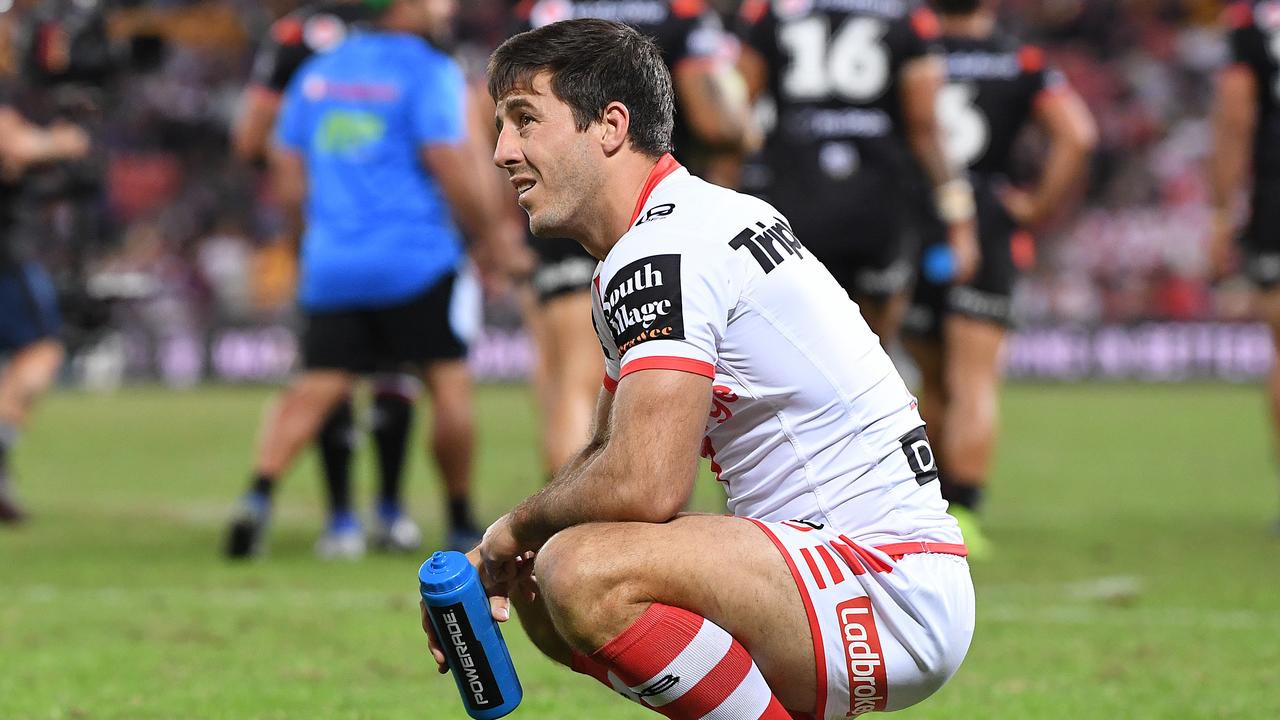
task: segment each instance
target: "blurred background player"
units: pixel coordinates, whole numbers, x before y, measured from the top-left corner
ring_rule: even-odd
[[[455,62],[420,37],[452,21],[454,0],[372,0],[365,4],[376,14],[369,31],[358,31],[336,48],[305,63],[283,97],[272,155],[273,178],[294,235],[301,235],[305,213],[300,300],[308,316],[303,348],[306,371],[290,386],[266,421],[250,488],[230,528],[226,550],[232,558],[259,553],[275,484],[335,406],[346,398],[357,375],[394,364],[421,372],[433,399],[432,449],[448,493],[448,546],[470,548],[478,538],[468,505],[473,439],[470,379],[465,362],[466,278],[458,274],[464,262],[463,247],[452,220],[455,215],[476,242],[476,256],[494,260],[497,241],[485,222],[500,213],[475,172],[481,163],[466,135],[464,80]],[[361,536],[359,526],[337,529],[355,545]],[[379,524],[393,525],[404,513],[398,508],[395,518],[380,513]]]
[[[1229,65],[1220,72],[1212,115],[1212,151],[1208,154],[1212,205],[1210,253],[1213,273],[1220,277],[1230,274],[1237,263],[1234,246],[1239,218],[1243,215],[1239,206],[1241,190],[1249,189],[1248,218],[1238,236],[1245,274],[1256,287],[1255,313],[1270,326],[1274,346],[1280,351],[1280,107],[1280,8],[1274,2],[1236,2],[1227,7],[1224,14],[1229,33]],[[1280,454],[1280,364],[1272,364],[1268,383],[1275,449]],[[1280,533],[1280,520],[1275,529]]]
[[[721,19],[704,0],[524,0],[516,5],[514,34],[562,20],[588,17],[625,23],[655,40],[673,77],[676,100],[675,151],[681,162],[712,182],[729,186],[735,179],[725,166],[759,143],[740,76],[733,65],[737,45],[724,28]],[[586,444],[603,371],[603,354],[591,323],[590,282],[598,262],[574,242],[528,237],[539,261],[532,277],[534,299],[527,304],[526,321],[538,349],[538,366],[534,372],[542,415],[544,455],[551,476]]]
[[[940,43],[947,56],[948,83],[939,94],[938,111],[950,163],[968,169],[977,207],[980,261],[971,280],[953,285],[932,280],[929,272],[921,272],[904,326],[904,343],[921,371],[921,406],[940,465],[943,495],[960,521],[972,554],[982,555],[987,545],[974,519],[989,472],[996,435],[1001,354],[1006,333],[1013,321],[1012,292],[1018,269],[1015,242],[1023,258],[1030,256],[1030,237],[1023,229],[1041,224],[1055,212],[1080,179],[1096,140],[1096,129],[1088,109],[1058,71],[1046,67],[1042,51],[996,29],[995,0],[933,0],[940,22]],[[1048,144],[1039,183],[1030,193],[1010,186],[1014,144],[1023,128],[1033,123],[1044,131]]]
[[[743,44],[740,63],[753,99],[767,93],[776,107],[776,122],[767,134],[759,179],[744,179],[744,188],[765,198],[789,219],[799,239],[823,261],[861,308],[862,314],[887,349],[894,341],[905,307],[913,269],[906,196],[918,192],[914,178],[922,169],[934,194],[940,216],[946,219],[958,277],[967,278],[976,262],[972,192],[964,179],[946,159],[935,114],[936,97],[945,72],[932,44],[937,32],[937,19],[926,9],[913,10],[906,0],[856,4],[793,3],[746,0],[739,11]]]
[[[7,360],[0,372],[0,525],[20,522],[26,515],[15,499],[9,467],[10,454],[39,397],[52,385],[63,358],[63,346],[58,336],[61,324],[54,285],[43,267],[19,246],[14,237],[15,209],[24,176],[34,165],[83,158],[90,150],[89,138],[81,128],[61,121],[44,129],[28,121],[13,105],[8,88],[0,87],[0,360]]]
[[[265,44],[256,55],[249,84],[231,138],[233,150],[242,161],[256,166],[265,160],[283,94],[299,68],[315,54],[331,51],[347,38],[354,24],[372,19],[374,14],[363,0],[334,0],[309,4],[274,23]],[[373,545],[392,550],[410,550],[420,545],[421,532],[413,520],[401,512],[404,462],[415,405],[421,393],[421,381],[413,374],[389,372],[373,375],[372,412],[369,424],[377,456],[380,481],[377,511],[381,519]],[[361,555],[364,550],[363,538],[352,530],[358,527],[351,501],[351,460],[357,439],[356,416],[351,397],[347,397],[329,414],[317,438],[330,513],[329,530],[317,544],[317,553],[325,557]]]

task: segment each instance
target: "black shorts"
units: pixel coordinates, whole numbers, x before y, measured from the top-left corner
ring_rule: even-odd
[[[575,241],[562,239],[542,239],[529,236],[529,242],[537,257],[537,265],[532,276],[532,282],[538,301],[544,303],[563,295],[589,291],[598,261]]]
[[[992,190],[975,185],[975,197],[978,213],[978,227],[981,261],[973,279],[964,285],[932,282],[920,271],[910,306],[903,323],[903,332],[918,337],[941,338],[943,317],[952,313],[1006,327],[1013,325],[1012,293],[1018,275],[1012,248],[1018,228]],[[930,238],[935,242],[940,240],[931,233]]]
[[[784,178],[764,196],[786,217],[797,237],[828,269],[836,279],[851,295],[874,299],[884,299],[901,292],[909,286],[914,270],[914,244],[908,219],[910,193],[902,180],[890,174],[867,168],[839,185],[840,193],[836,196],[829,191],[788,185]]]
[[[1244,254],[1246,276],[1260,289],[1269,290],[1280,285],[1280,179],[1258,179],[1255,184],[1251,205],[1250,218],[1240,238],[1240,244]]]
[[[307,312],[302,344],[304,365],[308,369],[334,369],[363,374],[379,371],[403,371],[417,373],[430,361],[464,359],[468,347],[451,321],[458,276],[451,273],[417,296],[401,304],[378,308]]]

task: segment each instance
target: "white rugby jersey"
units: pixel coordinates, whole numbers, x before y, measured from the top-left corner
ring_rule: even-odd
[[[864,542],[885,543],[904,540],[962,542],[940,494],[937,473],[915,400],[846,292],[794,236],[786,219],[766,202],[695,178],[668,154],[654,168],[635,207],[631,227],[597,268],[593,283],[593,317],[606,357],[605,388],[613,392],[628,374],[645,369],[672,369],[704,375],[714,382],[703,453],[727,490],[729,511],[736,515],[774,521],[799,520],[832,525]]]

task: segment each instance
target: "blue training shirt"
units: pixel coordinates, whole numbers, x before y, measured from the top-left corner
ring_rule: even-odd
[[[302,244],[300,302],[305,309],[317,311],[379,307],[401,303],[424,292],[461,263],[462,245],[442,190],[423,165],[419,153],[423,145],[460,143],[464,138],[464,78],[453,59],[413,35],[361,31],[330,52],[316,56],[303,65],[286,90],[276,130],[276,143],[304,155],[308,180],[306,226]]]

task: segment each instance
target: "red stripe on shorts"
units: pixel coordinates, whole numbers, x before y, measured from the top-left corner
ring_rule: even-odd
[[[839,565],[826,546],[819,545],[814,549],[821,557],[829,571],[833,581],[833,585],[837,585],[843,582],[845,578],[843,574],[839,569]]]
[[[814,717],[825,718],[827,701],[827,681],[825,647],[821,627],[808,588],[787,548],[775,534],[769,526],[758,520],[747,518],[762,530],[780,552],[790,571],[803,601],[808,618],[814,652],[817,683],[816,691],[817,705]]]
[[[802,548],[800,552],[811,572],[819,589],[825,589],[826,585],[825,581],[821,573],[810,552],[807,548]]]

